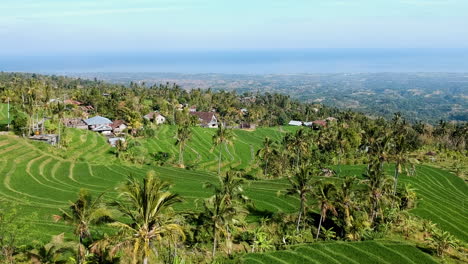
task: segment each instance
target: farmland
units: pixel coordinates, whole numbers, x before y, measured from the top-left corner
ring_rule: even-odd
[[[70,129],[71,143],[66,152],[61,152],[43,143],[32,142],[13,136],[0,136],[0,175],[4,176],[0,189],[0,197],[10,201],[20,208],[21,215],[29,218],[35,227],[31,234],[34,238],[45,241],[59,232],[69,232],[71,228],[61,223],[52,222],[52,215],[59,213],[57,208],[66,208],[69,201],[74,200],[79,188],[86,188],[96,195],[106,191],[106,199],[111,200],[116,197],[115,187],[121,183],[130,175],[141,178],[150,170],[154,170],[161,178],[174,184],[174,191],[184,197],[184,202],[175,208],[181,211],[191,209],[198,205],[198,201],[210,196],[210,192],[202,187],[205,182],[217,182],[217,176],[207,171],[216,167],[210,141],[214,131],[210,129],[196,128],[187,152],[187,160],[192,163],[199,162],[201,170],[188,170],[170,167],[135,166],[123,163],[114,157],[104,137],[96,133]],[[435,261],[411,245],[388,242],[374,242],[346,243],[337,242],[321,244],[305,245],[267,254],[248,254],[244,256],[245,263],[340,263],[344,262],[371,263],[385,259],[398,259],[403,263],[431,263]],[[416,188],[419,199],[417,208],[411,211],[414,215],[431,220],[463,241],[468,241],[468,236],[464,225],[468,219],[467,210],[460,210],[467,200],[468,188],[461,179],[445,171],[428,166],[418,166],[415,177],[402,176],[401,182],[410,184]],[[255,162],[253,152],[259,148],[265,135],[274,139],[280,139],[287,130],[279,128],[267,128],[253,132],[236,131],[235,143],[222,151],[227,158],[223,162],[224,167],[246,168]],[[259,211],[280,212],[296,212],[299,201],[293,197],[278,196],[277,192],[288,187],[287,180],[259,180],[250,182],[245,189]],[[155,138],[143,141],[143,145],[151,151],[165,151],[177,155],[173,140],[174,128],[170,126],[162,126]],[[346,166],[342,174],[359,175],[364,171],[364,166]],[[392,172],[393,167],[387,166],[388,173]]]
[[[364,242],[353,242],[345,243],[341,242],[319,243],[293,247],[288,250],[279,251],[261,254],[247,254],[243,257],[244,263],[250,264],[263,263],[289,263],[293,264],[308,263],[322,263],[326,264],[351,263],[421,263],[437,263],[434,259],[422,252],[412,245],[395,242],[385,241],[366,241]]]
[[[258,149],[260,148],[265,137],[278,141],[287,133],[297,130],[297,127],[276,127],[274,128],[260,128],[255,131],[234,130],[234,137],[231,144],[222,147],[222,166],[226,168],[245,169],[255,164],[255,156]],[[187,165],[196,165],[197,169],[216,171],[218,163],[218,158],[219,148],[213,149],[212,138],[217,129],[208,129],[196,127],[192,129],[192,137],[188,144],[184,154]],[[178,156],[178,148],[175,144],[176,140],[175,136],[177,127],[173,126],[162,126],[157,132],[155,137],[143,141],[143,145],[148,149],[149,153],[154,153],[159,151],[169,153],[173,157]]]

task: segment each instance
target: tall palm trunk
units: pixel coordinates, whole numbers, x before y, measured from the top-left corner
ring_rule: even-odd
[[[212,257],[214,259],[216,251],[217,243],[216,224],[214,224],[213,227],[213,242]]]
[[[179,145],[179,165],[182,165],[183,163],[183,146],[182,148],[183,143],[181,142]]]
[[[394,176],[395,179],[394,184],[394,188],[393,193],[395,196],[397,189],[397,185],[399,176],[399,172],[400,162],[397,162],[395,165],[395,169]]]
[[[301,195],[300,202],[300,210],[298,216],[298,218],[296,226],[296,231],[299,232],[299,229],[302,216],[304,204],[303,195]]]
[[[323,214],[321,214],[320,217],[318,229],[316,237],[316,239],[318,239],[321,229],[322,222],[323,218]]]
[[[218,168],[218,176],[222,175],[221,174],[220,170],[221,168],[221,166],[222,152],[221,153],[222,149],[221,147],[222,145],[221,143],[219,149],[219,153]]]

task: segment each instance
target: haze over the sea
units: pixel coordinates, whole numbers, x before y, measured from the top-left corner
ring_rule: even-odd
[[[36,55],[0,55],[0,71],[13,71],[47,73],[86,72],[166,72],[189,73],[221,73],[266,74],[310,73],[359,72],[468,72],[468,49],[322,49],[288,50],[253,51],[215,51],[130,53],[89,53],[73,54],[69,53]]]

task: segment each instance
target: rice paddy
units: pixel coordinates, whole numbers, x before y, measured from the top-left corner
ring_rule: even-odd
[[[31,238],[46,241],[53,235],[63,232],[71,232],[71,228],[62,223],[55,223],[52,219],[53,215],[60,213],[58,208],[66,208],[69,201],[74,200],[80,188],[86,188],[96,195],[106,191],[106,199],[111,200],[116,197],[115,187],[122,183],[130,174],[141,179],[149,170],[154,170],[161,178],[174,184],[173,191],[181,195],[185,201],[175,209],[181,210],[197,208],[197,202],[211,195],[210,191],[202,187],[204,183],[217,181],[217,176],[212,172],[217,166],[216,156],[211,147],[211,139],[216,130],[211,129],[195,128],[193,136],[187,148],[186,163],[199,164],[196,171],[170,167],[148,166],[139,166],[122,163],[111,154],[111,149],[104,137],[96,133],[71,129],[71,143],[65,153],[44,143],[30,141],[14,136],[0,136],[0,200],[11,201],[20,212],[22,216],[30,219],[34,226],[31,232]],[[404,263],[435,263],[432,258],[412,245],[385,241],[370,241],[366,242],[346,243],[339,242],[304,245],[283,251],[261,254],[248,254],[244,256],[245,263],[387,263],[389,259]],[[468,193],[468,187],[461,179],[446,171],[423,165],[417,167],[415,176],[401,176],[401,183],[410,183],[416,190],[419,199],[417,207],[411,211],[414,215],[433,221],[441,228],[448,231],[462,241],[468,241],[468,232],[466,228],[468,217],[466,208]],[[223,150],[223,167],[246,168],[255,164],[254,154],[260,147],[265,136],[278,140],[288,131],[296,128],[266,128],[253,131],[235,131],[235,138],[232,144]],[[274,212],[296,212],[299,201],[293,197],[278,196],[277,192],[288,187],[286,180],[260,180],[249,182],[245,188],[247,196],[252,199],[258,210]],[[143,141],[143,146],[147,147],[150,153],[160,151],[168,152],[175,156],[179,153],[174,144],[175,128],[170,126],[161,126],[155,138]],[[361,175],[364,170],[364,166],[343,166],[343,174]],[[388,166],[389,174],[393,167]]]

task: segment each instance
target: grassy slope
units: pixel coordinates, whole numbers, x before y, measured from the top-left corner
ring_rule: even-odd
[[[217,180],[217,176],[209,172],[193,171],[167,167],[131,166],[120,163],[109,154],[110,148],[103,137],[95,133],[86,131],[72,130],[73,143],[65,154],[57,154],[56,150],[43,143],[33,142],[10,136],[0,136],[0,196],[18,204],[22,214],[27,217],[37,214],[34,219],[35,227],[31,234],[34,238],[48,240],[51,235],[66,231],[71,232],[70,228],[61,223],[54,223],[51,216],[60,212],[56,208],[66,208],[68,200],[74,200],[79,189],[84,187],[96,194],[107,190],[106,196],[111,199],[116,195],[114,188],[129,175],[143,177],[148,170],[154,170],[164,179],[174,183],[174,191],[185,197],[185,202],[178,206],[178,210],[193,209],[195,200],[210,196],[210,192],[202,188],[204,182]],[[421,200],[413,213],[436,223],[442,228],[449,231],[460,239],[467,241],[467,234],[464,225],[467,219],[466,211],[461,208],[467,199],[468,191],[466,184],[455,176],[445,171],[426,166],[420,166],[414,177],[402,176],[400,181],[411,183],[416,189]],[[294,212],[299,201],[294,198],[277,197],[277,190],[284,190],[287,186],[287,181],[275,181],[258,181],[250,183],[245,189],[260,210]],[[262,129],[257,132],[236,131],[237,137],[235,146],[241,145],[241,140],[256,148],[260,146],[264,136],[279,137],[283,133],[276,129]],[[203,156],[207,156],[200,163],[210,166],[210,154],[208,145],[215,130],[197,128],[196,133],[202,139],[191,141],[191,145]],[[253,162],[248,155],[243,154],[238,148],[229,152],[239,153],[235,159],[224,164],[227,165],[236,163],[240,166],[247,166]],[[345,166],[342,173],[358,175],[363,173],[364,166]],[[406,245],[395,245],[399,251],[408,252],[405,256],[416,254],[417,249]],[[167,143],[167,148],[173,145],[171,138],[164,140],[153,140],[161,146]],[[336,252],[332,245],[325,245],[330,252]],[[164,133],[171,134],[163,129],[158,135],[161,139]],[[322,246],[315,244],[313,248]],[[166,127],[167,131],[174,128]],[[303,251],[295,249],[296,253]],[[248,259],[260,258],[255,256]],[[354,246],[360,247],[361,243]],[[279,255],[284,253],[273,253]]]
[[[258,254],[247,254],[243,257],[244,263],[252,264],[269,263],[289,263],[294,264],[317,263],[331,264],[348,263],[356,264],[373,263],[432,263],[437,263],[433,258],[411,245],[387,241],[365,241],[363,242],[337,242],[321,243],[297,246],[287,250]]]
[[[254,131],[234,130],[234,135],[233,144],[222,148],[222,163],[225,168],[234,167],[232,168],[243,169],[249,167],[255,163],[255,155],[257,151],[262,146],[263,138],[268,137],[274,140],[279,140],[288,132],[297,130],[297,127],[282,127],[278,128],[260,128]],[[208,129],[197,127],[192,129],[192,137],[188,144],[184,154],[184,158],[186,165],[196,165],[198,169],[216,171],[219,149],[212,150],[212,138],[217,129]],[[175,144],[176,140],[175,136],[177,128],[174,126],[161,126],[158,131],[155,138],[143,140],[143,144],[149,151],[149,153],[155,153],[159,151],[171,153],[172,157],[178,159],[178,148]]]

